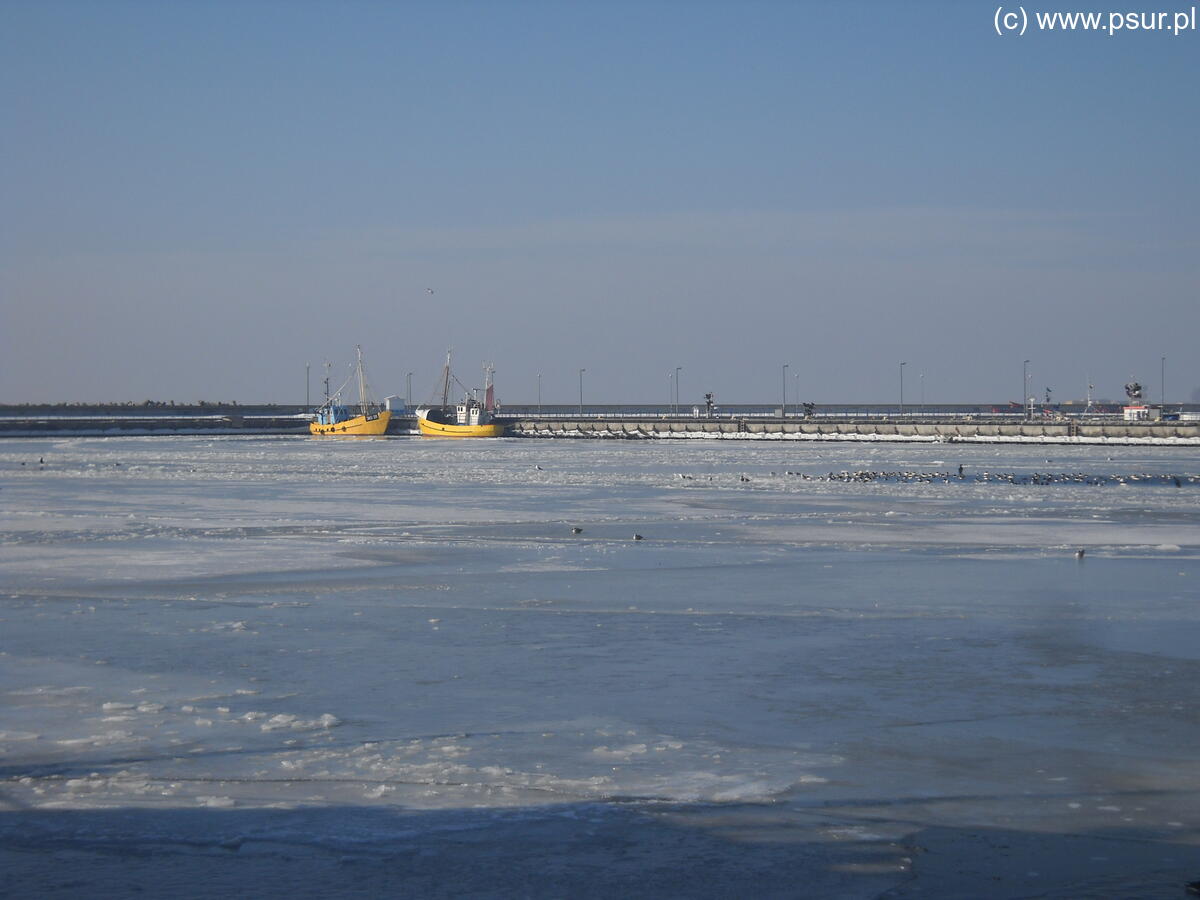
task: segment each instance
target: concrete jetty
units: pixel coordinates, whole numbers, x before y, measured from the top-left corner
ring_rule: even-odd
[[[134,436],[202,434],[255,434],[264,435],[309,434],[308,417],[288,414],[270,415],[214,414],[210,415],[109,415],[43,416],[0,416],[0,437],[77,436]]]
[[[573,419],[519,418],[508,423],[507,434],[516,437],[622,439],[692,439],[932,442],[1188,445],[1200,446],[1200,422],[1128,422],[1117,420],[1086,420],[1005,422],[964,420],[956,421],[909,419],[901,421],[851,421],[832,419],[769,420],[737,419],[602,420],[578,417]]]
[[[673,416],[592,414],[502,415],[508,437],[529,438],[655,440],[709,439],[726,440],[846,441],[1160,445],[1200,447],[1200,420],[1124,421],[1116,417],[1063,417],[1023,420],[945,416],[861,417],[845,415],[819,415],[811,418],[739,415],[704,418]],[[153,412],[94,409],[72,415],[17,410],[0,415],[0,437],[156,435],[181,434],[308,435],[309,415],[303,407],[206,407]],[[415,418],[410,415],[394,414],[387,434],[400,436],[417,434]]]

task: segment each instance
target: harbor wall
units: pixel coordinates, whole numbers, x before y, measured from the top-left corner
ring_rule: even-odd
[[[186,415],[182,416],[73,416],[51,417],[0,417],[0,437],[63,436],[80,436],[186,434],[305,434],[309,432],[308,419],[295,416]]]
[[[306,415],[219,415],[209,416],[186,415],[182,416],[75,416],[53,417],[0,417],[0,437],[83,436],[215,435],[308,435],[310,418]],[[415,418],[410,416],[393,416],[387,431],[389,435],[418,434]]]
[[[529,418],[509,422],[507,434],[516,437],[650,439],[693,439],[697,438],[747,440],[965,442],[992,443],[1106,443],[1200,445],[1200,422],[1038,422],[906,421],[902,422],[810,420],[789,421],[715,420],[543,420]]]
[[[790,420],[753,418],[695,419],[608,418],[587,416],[552,418],[505,418],[506,436],[522,438],[622,439],[716,439],[745,440],[949,442],[997,443],[1130,444],[1200,446],[1200,421],[1127,422],[1119,420],[1066,420],[1017,422],[912,419],[903,421],[873,420],[869,421],[828,418]],[[308,416],[296,413],[243,415],[230,413],[213,415],[182,415],[0,416],[0,437],[143,435],[184,434],[308,435]],[[388,429],[388,435],[410,435],[418,433],[414,417],[394,415]]]

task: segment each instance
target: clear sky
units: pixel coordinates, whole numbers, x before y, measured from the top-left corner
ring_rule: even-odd
[[[685,405],[713,390],[719,402],[776,401],[787,363],[790,402],[895,402],[902,360],[908,401],[949,402],[1017,400],[1028,358],[1031,387],[1063,400],[1084,397],[1088,378],[1109,398],[1132,376],[1157,400],[1164,355],[1168,400],[1200,393],[1200,31],[996,34],[996,0],[938,2],[618,2],[461,2],[0,0],[0,401],[205,400],[303,402],[308,362],[315,396],[325,359],[341,373],[362,344],[376,394],[429,394],[448,346],[465,381],[478,384],[481,361],[492,360],[502,401],[534,402],[541,372],[544,402],[574,402],[584,367],[586,402],[667,402],[676,365]],[[1027,12],[1110,8],[1077,0],[1025,0]],[[1176,9],[1122,0],[1113,9]]]

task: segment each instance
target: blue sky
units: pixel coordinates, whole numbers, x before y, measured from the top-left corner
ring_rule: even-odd
[[[485,359],[495,362],[500,397],[511,403],[533,401],[540,371],[545,402],[572,402],[581,366],[592,402],[666,401],[669,372],[682,365],[682,401],[693,404],[708,389],[728,403],[776,400],[782,363],[793,376],[790,397],[826,402],[894,401],[902,359],[911,399],[923,374],[928,402],[1016,400],[1024,359],[1031,359],[1032,385],[1066,399],[1084,396],[1088,378],[1110,398],[1133,376],[1158,390],[1160,357],[1167,356],[1167,395],[1183,400],[1200,387],[1200,180],[1199,33],[996,35],[990,3],[404,2],[7,2],[0,3],[0,217],[0,401],[192,399],[303,401],[305,363],[346,365],[361,342],[378,394],[402,393],[408,371],[419,399],[428,395],[448,345],[468,382]]]

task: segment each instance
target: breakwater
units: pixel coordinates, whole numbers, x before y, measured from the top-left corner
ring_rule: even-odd
[[[293,414],[231,414],[205,415],[120,415],[0,416],[0,437],[63,436],[118,436],[182,434],[309,434],[309,416]]]
[[[586,415],[582,416],[503,416],[507,436],[523,438],[658,440],[738,440],[1017,443],[1104,444],[1200,446],[1200,421],[1126,422],[1114,417],[1106,418],[1009,421],[912,417],[901,420],[822,416],[806,419],[734,417],[715,419],[655,417],[613,417]],[[160,414],[0,415],[0,437],[162,435],[177,434],[308,435],[309,416],[299,408],[261,409],[256,410]],[[387,434],[400,436],[416,434],[416,420],[410,415],[393,415]]]
[[[930,442],[1191,445],[1200,446],[1200,421],[1128,422],[1113,420],[1003,422],[989,421],[936,421],[916,419],[901,421],[851,421],[831,419],[778,420],[723,419],[719,420],[600,420],[585,418],[554,420],[523,418],[509,423],[507,434],[519,437],[621,439],[702,439],[821,441],[907,441]]]

